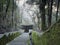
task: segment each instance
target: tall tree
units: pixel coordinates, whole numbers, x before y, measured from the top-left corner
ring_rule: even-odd
[[[13,24],[14,18],[13,19],[14,13],[14,0],[12,0],[12,26],[13,28]]]
[[[0,18],[2,16],[3,6],[3,1],[0,1]]]
[[[7,14],[10,2],[10,0],[7,0],[6,8],[5,13],[4,17],[3,15],[3,21],[5,19]]]
[[[44,27],[46,27],[45,18],[45,8],[46,0],[40,0],[40,5],[39,5],[41,17],[41,30],[45,31],[43,30],[47,29]]]
[[[57,0],[57,6],[56,17],[56,22],[58,19],[58,14],[59,4],[59,0]]]
[[[52,10],[53,0],[48,0],[48,28],[51,24],[52,14]]]

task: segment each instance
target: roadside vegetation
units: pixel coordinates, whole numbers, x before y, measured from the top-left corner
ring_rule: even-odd
[[[32,37],[33,39],[34,45],[60,45],[60,20],[58,23],[53,26],[50,30],[46,32],[41,36],[40,36],[35,32],[32,33]]]
[[[21,34],[18,32],[14,33],[11,34],[10,35],[10,32],[8,36],[4,35],[1,39],[0,37],[0,45],[5,45],[11,41],[13,40]]]

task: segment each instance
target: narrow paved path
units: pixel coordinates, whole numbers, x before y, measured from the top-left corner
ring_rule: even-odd
[[[22,34],[18,37],[14,39],[14,40],[7,44],[5,45],[27,45],[27,41],[29,40],[29,33],[24,33]]]

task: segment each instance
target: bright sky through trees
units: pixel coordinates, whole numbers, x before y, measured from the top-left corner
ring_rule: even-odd
[[[17,4],[20,11],[20,15],[22,15],[22,18],[23,22],[21,22],[25,24],[28,22],[28,24],[33,24],[34,23],[32,18],[35,16],[36,18],[36,13],[34,12],[38,11],[37,7],[38,9],[37,5],[30,5],[25,2],[28,0],[17,0],[16,3]],[[37,21],[37,18],[36,19]],[[24,23],[24,22],[25,22],[26,23]]]

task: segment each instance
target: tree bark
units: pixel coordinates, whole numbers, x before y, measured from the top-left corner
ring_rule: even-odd
[[[43,30],[47,29],[44,27],[46,27],[45,18],[45,8],[46,0],[41,0],[39,8],[40,8],[41,20],[41,30],[45,31]]]
[[[48,0],[48,26],[49,28],[51,24],[52,14],[52,8],[53,0]]]
[[[57,0],[57,6],[56,17],[56,22],[58,19],[58,14],[59,4],[59,0]]]
[[[3,12],[2,14],[3,8],[3,1],[0,1],[0,17],[2,17],[2,16]]]
[[[12,0],[12,25],[11,25],[13,29],[14,23],[14,17],[13,19],[14,15],[14,0]]]

